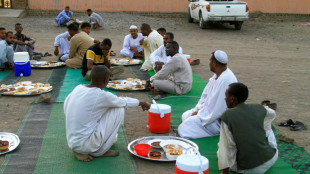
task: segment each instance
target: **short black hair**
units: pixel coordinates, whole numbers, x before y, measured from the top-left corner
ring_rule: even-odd
[[[92,12],[92,10],[91,9],[87,9],[87,12]]]
[[[15,34],[11,31],[9,31],[5,33],[5,34],[7,38],[9,34]]]
[[[158,28],[157,31],[161,31],[165,33],[166,33],[166,29],[164,28]]]
[[[83,22],[81,25],[81,29],[83,29],[87,27],[90,27],[91,29],[91,24],[88,22]]]
[[[7,30],[3,27],[0,27],[0,30]]]
[[[141,26],[142,28],[147,29],[151,29],[150,25],[146,23],[143,23]]]
[[[64,7],[67,8],[71,8],[68,6]]]
[[[23,25],[19,23],[17,23],[16,22],[15,27],[19,25]]]
[[[102,45],[106,45],[111,47],[112,46],[112,42],[109,38],[105,38],[101,43]]]
[[[223,66],[227,66],[228,65],[220,62],[216,59],[214,54],[216,53],[214,52],[211,53],[211,58],[219,65]]]
[[[168,36],[172,39],[174,39],[174,34],[170,32],[166,32],[168,33],[165,33],[165,35],[170,35]]]
[[[77,31],[78,31],[78,26],[74,23],[72,23],[68,25],[67,28],[68,30]]]
[[[233,96],[237,98],[238,102],[238,103],[242,103],[246,101],[248,97],[249,91],[248,92],[248,87],[242,83],[236,82],[238,83],[233,83],[229,85],[229,89],[227,91],[229,96]]]
[[[179,50],[179,45],[176,41],[172,41],[167,43],[170,44],[174,50],[180,51]]]

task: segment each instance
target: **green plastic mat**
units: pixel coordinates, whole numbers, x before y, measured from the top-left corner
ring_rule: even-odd
[[[81,162],[76,159],[67,145],[66,137],[65,122],[65,117],[63,109],[63,103],[55,103],[53,106],[50,117],[41,148],[39,156],[34,173],[37,174],[72,173],[90,173],[94,174],[98,173],[103,174],[129,174],[136,173],[136,169],[132,157],[127,150],[127,141],[123,126],[119,128],[118,137],[118,141],[111,148],[120,151],[120,156],[116,157],[95,158],[92,162]]]
[[[81,69],[68,69],[66,73],[66,75],[58,97],[57,100],[59,102],[64,102],[67,96],[72,92],[75,87],[81,84],[90,84],[90,81],[85,81],[81,74]],[[103,89],[106,91],[108,91],[114,94],[116,94],[115,91],[107,89]]]
[[[171,105],[172,110],[171,121],[171,125],[175,127],[179,127],[178,126],[182,121],[181,122],[181,117],[182,113],[194,107],[198,101],[200,99],[197,97],[193,97],[180,96],[176,97],[169,97],[156,102],[158,103]],[[218,166],[217,152],[218,148],[219,137],[215,137],[196,139],[192,139],[192,141],[196,143],[199,147],[199,150],[201,154],[209,159],[210,164],[209,169],[209,173],[219,173]],[[269,174],[299,173],[294,169],[293,169],[291,165],[287,164],[283,159],[279,158],[275,165],[267,172]],[[278,151],[281,151],[280,147]]]
[[[0,81],[4,79],[6,77],[11,73],[13,72],[11,71],[1,71],[0,74]]]

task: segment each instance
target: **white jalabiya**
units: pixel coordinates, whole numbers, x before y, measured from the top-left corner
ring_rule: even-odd
[[[262,174],[266,172],[276,161],[278,157],[278,150],[276,153],[273,158],[261,165],[252,169],[244,170],[238,170],[236,158],[237,154],[237,148],[233,136],[226,123],[222,121],[221,123],[221,127],[220,140],[218,144],[219,148],[218,153],[217,151],[219,169],[222,170],[226,168],[230,168],[231,171],[234,171],[240,173],[255,173]],[[267,111],[264,121],[264,128],[266,132],[266,136],[268,139],[269,144],[272,148],[277,149],[277,145],[274,133],[271,128],[272,122],[275,119],[276,115],[275,111],[267,107],[265,107]]]
[[[167,62],[171,59],[171,56],[167,56],[165,51],[166,47],[163,45],[161,46],[153,52],[150,56],[150,60],[153,66],[154,69],[155,67],[155,63],[158,62],[162,62],[164,63],[163,68]],[[182,53],[182,49],[183,48],[179,47],[179,53],[183,54]]]
[[[124,57],[128,57],[133,58],[134,53],[135,52],[129,49],[132,47],[133,47],[137,48],[138,52],[139,52],[143,51],[143,47],[140,46],[140,40],[144,38],[146,38],[140,33],[138,33],[138,35],[136,39],[134,39],[131,35],[131,34],[126,35],[124,39],[123,48],[120,52],[121,56]]]
[[[110,149],[110,148],[117,140],[117,132],[120,125],[123,124],[125,108],[139,106],[139,100],[131,98],[121,98],[95,87],[90,88],[83,85],[78,85],[67,97],[64,104],[64,110],[66,118],[66,136],[69,148],[73,151],[83,154],[89,154],[93,156],[100,156]]]
[[[227,108],[225,100],[225,92],[229,84],[237,82],[237,79],[232,71],[228,67],[218,78],[215,73],[207,84],[198,103],[194,108],[183,113],[182,118],[182,124],[178,127],[178,132],[181,137],[188,138],[199,138],[206,137],[215,136],[219,135],[220,131],[220,125],[218,120],[222,114]],[[198,110],[197,115],[193,116],[191,115]]]
[[[70,42],[68,41],[68,37],[70,37],[70,34],[68,32],[64,32],[64,33],[58,35],[55,39],[54,46],[56,46],[60,47],[60,53],[64,55],[61,58],[62,61],[66,61],[68,58],[70,47]]]
[[[151,53],[152,53],[162,45],[163,45],[163,37],[155,30],[153,30],[146,39],[144,39],[143,45],[142,45],[144,49],[144,55],[145,61],[141,68],[141,70],[145,70],[144,71],[148,70],[152,70],[153,68],[152,64],[150,60],[150,57]]]

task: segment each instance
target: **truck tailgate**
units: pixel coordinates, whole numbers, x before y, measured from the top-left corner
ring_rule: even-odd
[[[224,3],[218,2],[210,2],[210,13],[209,13],[212,17],[213,15],[220,16],[245,16],[246,14],[246,3],[242,2],[232,3],[222,2]]]

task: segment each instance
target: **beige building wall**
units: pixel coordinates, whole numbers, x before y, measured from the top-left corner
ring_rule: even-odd
[[[89,8],[93,9],[94,11],[117,12],[187,12],[188,0],[73,0],[32,0],[28,0],[28,5],[29,9],[38,10],[62,10],[66,5],[70,6],[72,10],[77,11],[83,11]],[[310,14],[310,0],[243,0],[248,2],[251,12],[276,13],[306,14]]]

